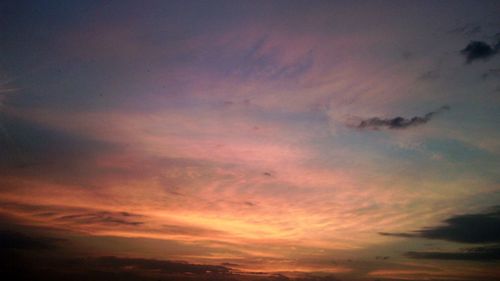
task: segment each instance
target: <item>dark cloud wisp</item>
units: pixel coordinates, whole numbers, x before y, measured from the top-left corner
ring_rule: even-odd
[[[77,224],[93,224],[116,225],[123,225],[136,226],[145,223],[133,218],[141,216],[137,215],[124,212],[120,212],[98,211],[100,212],[82,213],[62,216],[56,219],[62,221],[66,221]]]
[[[392,118],[385,118],[373,117],[368,119],[364,119],[354,126],[359,129],[372,129],[377,130],[382,128],[393,129],[405,129],[413,127],[424,124],[428,122],[437,115],[445,111],[450,110],[450,107],[445,105],[434,111],[428,113],[423,116],[417,116],[410,118],[405,118],[400,116]]]
[[[75,227],[85,225],[85,226],[92,225],[109,227],[122,226],[127,226],[134,227],[144,225],[146,219],[143,215],[127,212],[120,212],[97,209],[82,208],[57,205],[46,205],[26,204],[0,200],[0,211],[1,211],[7,214],[22,214],[25,218],[36,219],[42,218],[45,220],[53,222],[53,226],[58,225],[58,226]]]

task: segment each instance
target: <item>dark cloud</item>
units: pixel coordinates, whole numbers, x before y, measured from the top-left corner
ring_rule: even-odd
[[[233,263],[225,262],[220,264],[225,267],[236,267],[241,265]]]
[[[247,206],[253,207],[257,205],[256,204],[250,201],[246,201],[243,203]]]
[[[42,236],[30,235],[24,234],[16,231],[6,230],[0,230],[0,251],[9,250],[49,250],[54,249],[59,247],[59,243],[65,240],[62,239]]]
[[[409,238],[420,237],[416,234],[410,233],[395,233],[379,232],[380,235],[387,236],[392,236],[405,238]]]
[[[224,234],[224,232],[211,229],[204,228],[191,226],[173,225],[162,225],[161,229],[162,233],[166,233],[176,235],[219,235]]]
[[[481,261],[491,261],[500,260],[500,245],[493,245],[495,246],[490,246],[470,248],[464,249],[462,251],[452,252],[407,252],[405,256],[416,259],[428,259],[451,260],[458,260]]]
[[[202,265],[179,262],[149,259],[125,258],[111,256],[107,257],[90,257],[82,258],[60,257],[37,257],[13,255],[6,257],[2,252],[0,255],[0,273],[15,277],[8,280],[49,280],[53,281],[66,280],[92,280],[96,281],[115,280],[128,281],[187,280],[199,281],[208,280],[241,280],[232,277],[230,269],[224,266]]]
[[[218,273],[229,273],[230,269],[224,266],[191,264],[186,262],[179,262],[159,260],[134,258],[122,258],[111,256],[107,257],[89,258],[81,261],[94,267],[100,267],[108,269],[116,270],[130,268],[134,268],[140,270],[160,271],[166,273],[188,273],[195,274]]]
[[[385,119],[383,118],[375,117],[363,120],[362,120],[354,127],[361,129],[373,129],[377,130],[382,128],[393,129],[405,129],[416,126],[424,124],[430,121],[436,115],[441,113],[450,109],[450,107],[445,105],[434,111],[428,113],[423,116],[417,116],[410,118],[399,117]]]
[[[127,212],[118,212],[95,209],[50,205],[43,205],[27,204],[5,201],[1,201],[0,211],[7,214],[12,213],[23,214],[24,217],[38,218],[42,218],[67,227],[71,226],[88,225],[99,225],[111,227],[119,225],[126,226],[139,226],[145,223],[144,220],[146,216]]]
[[[382,232],[381,235],[401,237],[412,238],[418,238],[435,239],[465,243],[500,243],[500,208],[496,206],[496,209],[490,212],[477,214],[467,214],[454,216],[443,221],[443,225],[427,228],[409,233],[390,233]]]
[[[65,280],[82,281],[87,280],[100,281],[114,280],[125,281],[156,281],[160,280],[183,281],[293,281],[340,281],[334,275],[325,275],[317,276],[307,274],[303,276],[293,278],[277,273],[273,274],[254,272],[243,273],[233,271],[229,266],[196,264],[176,261],[109,256],[103,257],[58,257],[8,256],[0,252],[0,273],[5,276],[14,276],[13,280],[48,281],[61,281]]]
[[[137,219],[143,216],[131,214],[126,212],[117,212],[101,211],[99,212],[83,213],[68,215],[61,216],[56,218],[56,220],[69,222],[77,224],[94,224],[117,225],[124,225],[135,226],[140,225],[145,223]]]
[[[500,40],[496,45],[492,46],[482,41],[471,41],[465,48],[460,51],[466,58],[467,63],[471,63],[472,61],[479,60],[486,60],[492,57],[497,54],[500,49]]]

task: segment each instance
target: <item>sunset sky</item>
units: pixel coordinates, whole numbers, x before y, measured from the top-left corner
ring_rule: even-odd
[[[13,1],[0,2],[0,272],[17,275],[13,280],[306,280],[357,281],[376,280],[500,280],[500,1],[59,1]]]

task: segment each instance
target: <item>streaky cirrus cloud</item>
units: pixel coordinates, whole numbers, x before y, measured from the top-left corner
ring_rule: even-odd
[[[438,114],[450,110],[450,106],[445,105],[434,111],[428,113],[423,116],[415,116],[411,118],[406,118],[398,116],[393,118],[386,118],[374,117],[366,119],[361,120],[358,124],[354,125],[355,128],[362,129],[372,129],[376,130],[385,128],[388,129],[405,129],[425,124],[427,123]]]

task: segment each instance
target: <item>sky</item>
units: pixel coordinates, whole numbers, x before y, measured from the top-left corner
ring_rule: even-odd
[[[0,273],[16,276],[13,280],[178,280],[287,281],[446,280],[463,281],[500,280],[500,16],[500,1],[91,1],[6,1],[0,4]]]

